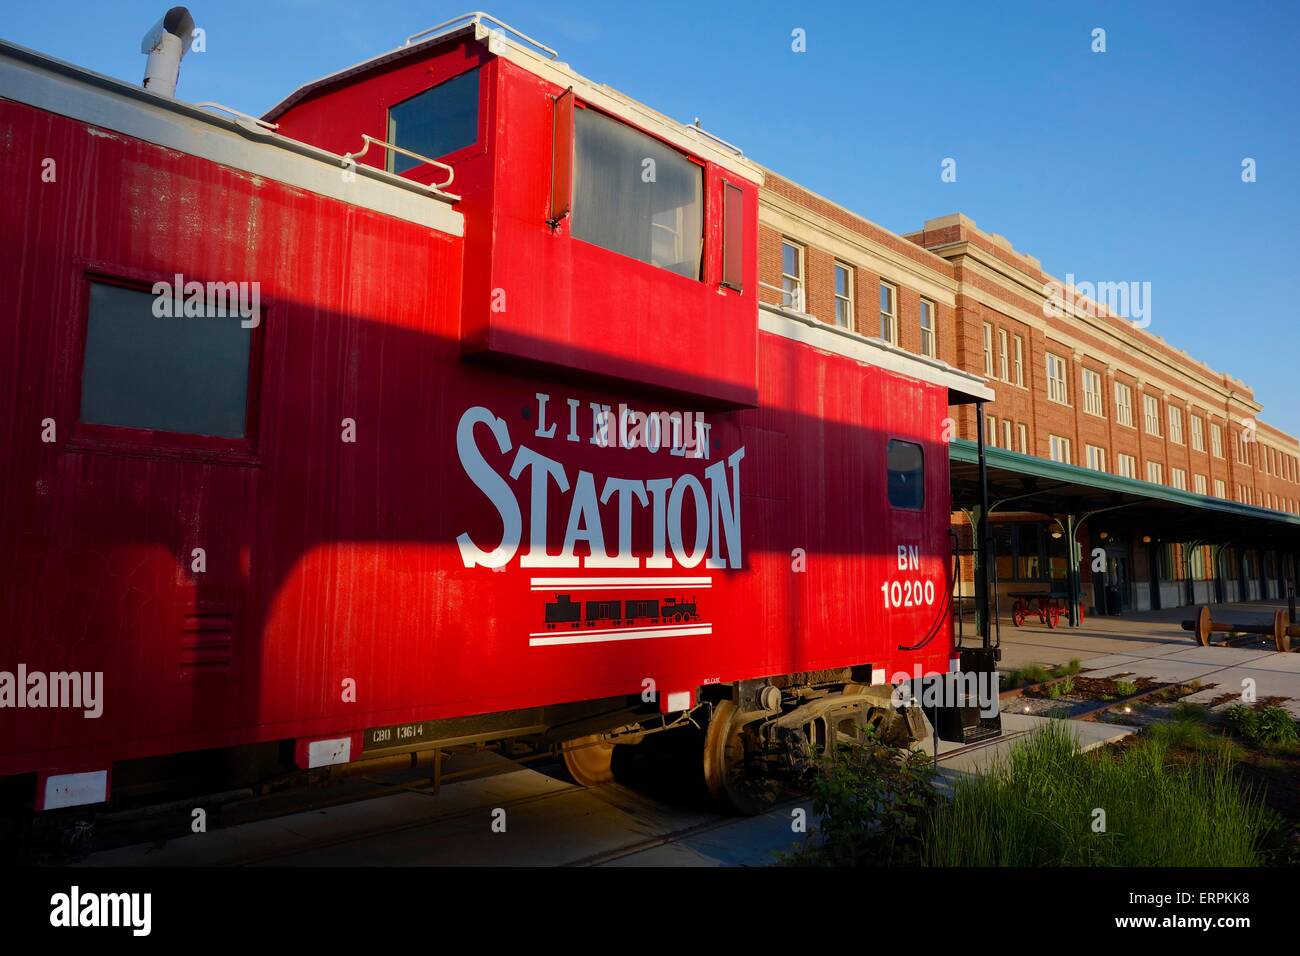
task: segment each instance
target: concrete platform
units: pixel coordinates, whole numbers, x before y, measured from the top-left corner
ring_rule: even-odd
[[[1180,622],[1194,616],[1194,608],[1182,607],[1110,617],[1087,617],[1083,627],[1073,628],[1063,625],[1052,630],[1031,617],[1023,627],[1016,627],[1009,616],[1003,616],[1000,627],[1003,653],[1002,666],[1007,669],[1033,664],[1052,665],[1065,663],[1074,658],[1082,659],[1116,655],[1148,658],[1178,653],[1198,647],[1193,636],[1180,628]],[[1285,607],[1285,601],[1257,601],[1246,603],[1210,605],[1215,618],[1252,623],[1269,623],[1276,609]]]
[[[1087,751],[1123,738],[1135,732],[1133,728],[1088,721],[1064,720],[1014,713],[1002,713],[1003,736],[971,746],[939,741],[939,770],[941,775],[950,779],[962,776],[987,772],[994,764],[1007,758],[1013,748],[1021,743],[1032,733],[1050,723],[1064,724],[1079,742],[1081,749]],[[919,748],[933,755],[932,743],[928,741]]]
[[[1285,697],[1284,706],[1300,717],[1300,653],[1281,653],[1265,648],[1201,647],[1190,633],[1182,630],[1178,623],[1193,616],[1192,608],[1179,608],[1121,616],[1087,619],[1085,627],[1049,629],[1033,621],[1020,629],[1005,621],[1002,628],[1003,668],[1013,668],[1032,663],[1050,666],[1078,659],[1088,677],[1111,677],[1123,674],[1165,682],[1197,681],[1214,686],[1186,698],[1192,702],[1207,702],[1228,693],[1241,693],[1246,680],[1254,680],[1257,697]],[[1214,618],[1246,623],[1268,623],[1281,602],[1264,601],[1211,606]]]

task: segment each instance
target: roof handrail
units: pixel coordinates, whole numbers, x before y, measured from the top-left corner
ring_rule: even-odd
[[[214,101],[203,101],[190,104],[196,107],[223,112],[271,131],[278,129],[278,124],[269,122],[260,118]]]
[[[733,151],[736,155],[743,156],[744,154],[742,149],[734,144],[702,128],[699,117],[695,117],[693,123],[688,125],[687,128],[692,131],[713,140],[723,146]]]
[[[447,178],[443,183],[437,184],[429,183],[429,189],[438,192],[442,192],[454,182],[455,169],[449,165],[436,160],[366,134],[362,134],[362,138],[365,144],[359,152],[345,154],[342,161],[345,166],[350,164],[355,165],[355,161],[365,155],[372,144],[387,150],[400,153],[424,163],[447,171]]]
[[[454,28],[471,24],[479,26],[486,22],[497,26],[502,32],[510,34],[524,41],[547,55],[550,59],[557,60],[559,55],[557,51],[514,28],[488,13],[480,11],[474,11],[444,21],[434,26],[411,35],[406,38],[404,46],[411,46],[416,39],[431,38],[436,34],[450,32]]]

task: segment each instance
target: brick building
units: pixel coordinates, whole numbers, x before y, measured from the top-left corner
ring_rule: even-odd
[[[769,171],[760,199],[760,296],[764,308],[794,311],[988,377],[997,395],[984,409],[987,445],[1013,454],[998,456],[1005,467],[1014,469],[1017,454],[1146,484],[1121,487],[1156,494],[1156,487],[1190,494],[1221,518],[1218,501],[1246,505],[1251,519],[1300,514],[1300,441],[1259,419],[1262,411],[1249,386],[1179,350],[1141,326],[1043,272],[1039,261],[959,213],[927,221],[921,230],[901,237]],[[1090,561],[1079,564],[1080,603],[1092,613],[1196,602],[1283,596],[1296,580],[1296,554],[1267,540],[1200,535],[1194,508],[1177,540],[1144,533],[1143,508],[1134,506],[1077,530],[1077,539],[1083,555],[1104,551],[1110,561],[1104,578],[1093,574]],[[999,593],[1051,586],[1067,573],[1066,549],[1060,515],[1004,510],[994,518]],[[944,425],[956,439],[974,440],[976,411],[970,406]],[[1123,303],[1130,290],[1125,287],[1094,298]],[[966,527],[966,516],[957,513],[954,524]]]

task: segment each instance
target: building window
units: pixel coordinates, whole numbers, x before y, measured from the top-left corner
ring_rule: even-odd
[[[1174,467],[1171,471],[1171,485],[1176,489],[1187,491],[1186,470]]]
[[[1127,385],[1116,381],[1115,390],[1116,423],[1130,427],[1133,426],[1132,389]]]
[[[1062,404],[1069,404],[1067,381],[1066,363],[1064,359],[1051,353],[1046,353],[1046,370],[1049,400]]]
[[[1024,386],[1023,369],[1023,340],[1021,336],[1017,335],[1014,341],[1014,381],[1017,386]]]
[[[1237,452],[1237,461],[1242,464],[1250,465],[1249,453],[1245,439],[1245,432],[1233,433]]]
[[[1147,460],[1147,473],[1146,480],[1151,483],[1156,484],[1163,484],[1163,467],[1161,463]]]
[[[804,311],[804,248],[798,244],[785,240],[782,244],[782,275],[781,279],[782,295],[781,306],[800,312]]]
[[[1193,414],[1190,418],[1190,422],[1192,446],[1195,451],[1205,452],[1203,419]]]
[[[997,421],[995,417],[987,414],[986,418],[985,437],[985,441],[988,446],[993,447],[997,447]]]
[[[896,314],[896,288],[890,284],[882,282],[880,286],[880,337],[893,345],[898,345]]]
[[[1118,473],[1120,476],[1132,479],[1136,479],[1136,461],[1134,456],[1126,454],[1120,454],[1118,457]]]
[[[479,73],[476,67],[391,107],[388,113],[387,141],[395,145],[430,158],[438,158],[476,143],[478,134]],[[421,161],[393,151],[388,151],[388,170],[399,174],[423,165]]]
[[[1104,410],[1102,392],[1101,376],[1095,371],[1084,368],[1082,372],[1082,381],[1084,396],[1084,411],[1097,416],[1104,416]]]
[[[853,275],[851,267],[837,262],[834,267],[835,289],[835,323],[838,327],[849,329],[853,328],[854,303],[854,296]]]
[[[700,279],[704,211],[702,167],[660,141],[593,109],[580,109],[575,112],[573,237],[692,279]],[[647,183],[639,173],[648,158],[654,162],[655,177]]]
[[[1220,479],[1214,479],[1214,495],[1221,499],[1226,498],[1226,489],[1225,482]]]
[[[1159,400],[1156,396],[1143,395],[1144,415],[1144,426],[1147,433],[1156,437],[1161,437],[1159,406]]]
[[[999,344],[1000,376],[1003,381],[1010,382],[1009,342],[1008,337],[1008,332],[1004,329],[998,329]]]
[[[1222,427],[1217,424],[1211,423],[1210,429],[1212,454],[1216,457],[1223,458]]]
[[[1086,463],[1088,468],[1102,472],[1106,472],[1106,453],[1104,448],[1089,444],[1085,446],[1086,456]]]
[[[1194,489],[1196,493],[1203,496],[1207,495],[1208,491],[1207,479],[1205,475],[1195,474],[1193,479],[1194,485]]]
[[[983,326],[983,340],[984,372],[985,376],[992,377],[994,373],[992,340],[993,342],[993,330],[991,324],[986,322]]]
[[[1012,427],[1013,423],[1010,420],[1004,419],[1002,424],[1003,430],[1003,448],[1007,450],[1013,450],[1014,448],[1012,441]]]
[[[1169,431],[1169,440],[1177,444],[1183,444],[1183,425],[1182,410],[1170,404],[1168,407]]]
[[[245,438],[247,433],[247,404],[252,328],[245,328],[237,309],[220,308],[229,316],[159,318],[154,314],[155,294],[106,283],[89,283],[89,307],[81,387],[80,419],[83,423],[224,438]]]
[[[1052,460],[1057,462],[1069,464],[1071,460],[1070,440],[1066,438],[1054,435],[1049,435],[1049,453]]]
[[[935,318],[935,305],[927,299],[920,299],[920,346],[921,354],[930,357],[937,357]]]
[[[1027,427],[1022,423],[1017,425],[1019,442],[1019,449],[1022,454],[1029,454],[1027,435]]]
[[[910,442],[890,439],[887,448],[887,494],[889,502],[893,507],[919,511],[924,505],[924,477],[923,452],[920,445]]]
[[[993,523],[992,528],[997,578],[1000,582],[1011,581],[1045,581],[1064,575],[1067,565],[1065,538],[1052,538],[1048,528],[1055,530],[1057,525],[1034,521],[1007,521]]]

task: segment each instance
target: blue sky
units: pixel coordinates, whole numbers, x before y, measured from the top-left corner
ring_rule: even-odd
[[[490,12],[556,48],[573,67],[687,123],[698,115],[706,128],[743,147],[747,155],[888,228],[905,233],[946,212],[961,211],[1040,259],[1048,272],[1097,281],[1151,282],[1151,332],[1253,385],[1267,421],[1300,435],[1294,368],[1300,355],[1295,319],[1300,277],[1292,259],[1300,221],[1300,2],[950,2],[946,0],[839,3],[529,2],[497,0]],[[207,51],[186,59],[178,95],[261,113],[298,85],[391,48],[410,34],[462,11],[454,6],[404,0],[195,0],[189,8],[207,32]],[[6,2],[0,36],[134,83],[143,75],[139,38],[168,6],[152,0],[81,1],[52,6]],[[1256,159],[1258,182],[1240,181],[1244,157]],[[957,160],[957,182],[941,182],[940,163]],[[1106,53],[1091,52],[1092,30],[1106,29]],[[791,52],[793,29],[806,30],[807,52]]]

